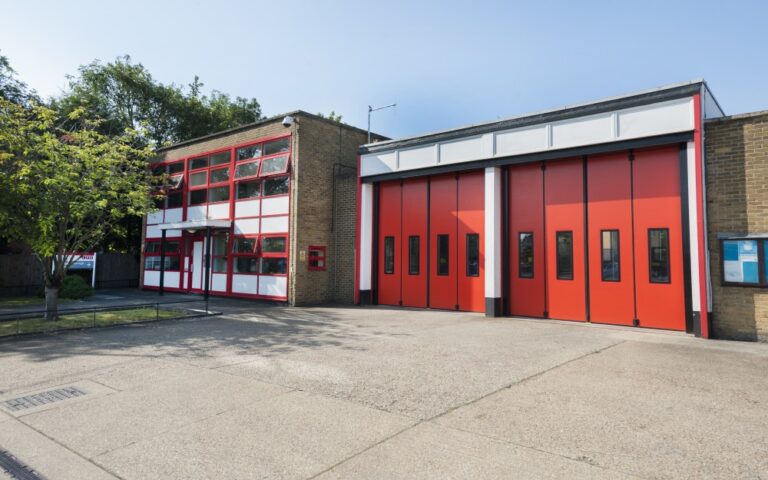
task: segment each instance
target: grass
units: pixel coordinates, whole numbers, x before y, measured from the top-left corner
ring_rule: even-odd
[[[29,306],[32,305],[44,305],[46,299],[39,297],[34,296],[30,297],[14,297],[0,298],[0,308],[7,307]],[[58,303],[64,303],[69,302],[74,300],[60,298]]]
[[[137,308],[106,311],[71,313],[61,313],[57,321],[53,322],[40,317],[26,318],[15,320],[0,321],[0,337],[26,333],[50,332],[54,331],[107,326],[149,321],[173,319],[186,316],[186,312],[176,309],[162,309],[158,311],[150,307],[137,307]]]

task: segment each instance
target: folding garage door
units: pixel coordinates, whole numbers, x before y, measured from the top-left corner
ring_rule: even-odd
[[[630,152],[623,152],[509,167],[510,314],[517,315],[628,325],[680,330],[685,330],[685,312],[682,216],[680,185],[679,148],[675,146]]]
[[[484,312],[484,260],[483,256],[484,210],[484,172],[470,172],[399,181],[379,183],[377,251],[377,295],[379,304]]]

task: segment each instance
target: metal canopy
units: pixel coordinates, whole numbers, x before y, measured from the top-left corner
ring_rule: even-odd
[[[185,230],[199,230],[209,228],[215,229],[216,228],[230,228],[233,223],[229,220],[220,220],[204,219],[202,220],[194,220],[179,222],[165,223],[157,225],[157,229],[164,230],[180,229]]]

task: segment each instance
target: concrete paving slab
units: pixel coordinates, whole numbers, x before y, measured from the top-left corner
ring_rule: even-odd
[[[567,364],[456,410],[437,420],[441,424],[494,437],[517,444],[553,452],[571,458],[580,458],[611,470],[618,470],[646,478],[763,478],[768,476],[768,375],[768,356],[728,353],[705,347],[627,342]]]
[[[0,397],[0,408],[8,414],[14,417],[20,417],[48,410],[75,403],[92,400],[101,396],[113,393],[115,390],[98,383],[84,379],[29,391],[21,391],[9,392]],[[16,403],[21,403],[23,408],[13,408]],[[70,394],[69,389],[75,389],[74,394]]]
[[[596,336],[585,330],[572,330],[555,335],[556,330],[543,324],[523,324],[512,334],[507,323],[496,321],[484,321],[481,328],[477,323],[448,324],[441,328],[414,331],[403,337],[358,340],[352,348],[319,348],[290,352],[284,355],[256,357],[250,362],[224,367],[222,371],[340,398],[344,398],[389,411],[422,419],[429,418],[553,366],[616,343],[615,339]]]
[[[58,444],[49,438],[16,420],[0,422],[0,447],[13,455],[19,460],[32,468],[48,479],[54,480],[105,480],[117,478],[102,468],[87,460]]]
[[[62,405],[57,408],[23,417],[24,422],[51,437],[84,456],[89,458],[122,446],[220,414],[237,407],[250,404],[285,393],[288,389],[205,369],[200,369],[170,362],[164,362],[144,366],[142,370],[149,377],[157,376],[159,369],[165,377],[165,381],[149,383],[138,389],[119,391],[109,395],[73,404]],[[110,377],[113,386],[126,386],[118,377],[118,371]],[[138,373],[132,371],[128,384]]]
[[[234,410],[140,442],[98,456],[95,461],[127,479],[161,478],[168,479],[205,479],[216,478],[239,479],[289,479],[308,478],[408,427],[413,420],[340,400],[332,399],[303,392],[294,392]]]
[[[633,478],[620,472],[603,469],[578,460],[519,446],[437,425],[430,422],[417,426],[398,435],[343,463],[318,477],[322,480],[343,479],[366,479],[377,478],[393,480],[402,479],[507,479],[511,478],[530,479],[618,479]]]

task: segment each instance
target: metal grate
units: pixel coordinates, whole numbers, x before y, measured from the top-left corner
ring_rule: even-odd
[[[88,393],[77,387],[71,386],[30,395],[9,400],[3,401],[2,405],[14,412],[52,403],[82,396]]]
[[[45,478],[21,462],[12,455],[6,451],[0,449],[0,470],[4,471],[10,475],[13,478],[17,480],[45,480]]]

